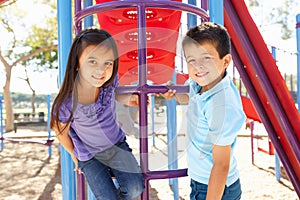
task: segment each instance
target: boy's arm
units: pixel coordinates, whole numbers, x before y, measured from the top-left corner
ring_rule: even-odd
[[[136,94],[116,94],[115,99],[119,102],[129,106],[133,106],[136,107],[140,104],[138,104],[139,100],[138,99],[138,95]]]
[[[177,95],[176,90],[171,90],[171,89],[169,90],[165,93],[161,94],[166,100],[170,100],[174,98],[176,99],[178,103],[183,104],[188,104],[189,99],[189,95],[187,94],[178,94]]]
[[[222,146],[214,145],[212,150],[214,163],[212,169],[208,185],[207,195],[206,200],[214,200],[221,199],[224,191],[228,174],[230,162],[230,155],[231,147],[230,145],[226,146]]]

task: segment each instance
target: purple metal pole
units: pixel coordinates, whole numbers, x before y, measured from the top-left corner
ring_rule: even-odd
[[[50,122],[51,110],[51,104],[50,95],[47,95],[47,113],[48,111],[47,116],[47,128],[48,134],[47,143],[51,143],[50,144],[52,143],[51,136]],[[48,154],[50,158],[52,155],[52,145],[49,145],[48,148]]]
[[[173,1],[159,1],[131,0],[127,0],[125,1],[117,1],[98,4],[89,7],[76,13],[74,17],[75,25],[76,29],[80,28],[80,23],[83,18],[87,16],[95,13],[113,10],[118,9],[136,7],[141,4],[143,4],[147,6],[147,7],[156,8],[163,8],[173,10],[179,10],[183,11],[190,12],[201,17],[207,21],[209,21],[209,17],[205,10],[202,9],[195,6],[179,2]]]
[[[85,179],[83,175],[84,174],[80,174],[76,173],[77,177],[77,199],[80,200],[85,200],[86,193],[85,184]],[[74,1],[74,5],[75,13],[76,13],[80,12],[82,10],[81,5],[81,0],[76,0]],[[76,34],[78,34],[82,29],[82,23],[78,23],[78,27],[76,29]]]
[[[74,4],[75,14],[75,15],[80,12],[82,11],[81,4],[81,0],[75,0]],[[81,22],[77,22],[79,23],[75,25],[77,25],[75,29],[77,35],[82,29],[82,22],[80,21]]]
[[[208,0],[201,0],[201,8],[207,11],[208,11],[209,7],[208,2]]]
[[[249,124],[250,131],[251,141],[251,155],[252,165],[254,165],[254,121],[251,121]]]
[[[297,98],[298,110],[300,113],[300,15],[299,13],[296,17],[296,30],[297,46]]]
[[[138,7],[138,86],[142,87],[147,84],[147,79],[146,48],[146,9],[144,4],[140,4]],[[148,136],[147,113],[147,94],[145,90],[140,90],[139,97],[139,108],[140,110],[139,115],[140,137],[140,160],[142,171],[145,176],[148,171],[149,164],[148,163]],[[142,195],[142,199],[148,199],[149,193],[149,181],[145,178],[145,189]]]

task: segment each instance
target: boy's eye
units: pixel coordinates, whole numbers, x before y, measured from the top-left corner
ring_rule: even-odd
[[[195,65],[196,63],[196,61],[194,60],[188,60],[188,63],[192,65]]]

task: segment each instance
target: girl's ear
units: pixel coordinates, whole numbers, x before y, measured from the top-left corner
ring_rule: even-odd
[[[229,65],[232,59],[232,58],[231,54],[228,54],[223,57],[224,64],[224,68],[227,68]]]

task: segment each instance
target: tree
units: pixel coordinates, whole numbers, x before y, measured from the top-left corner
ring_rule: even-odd
[[[295,21],[296,12],[300,12],[296,10],[298,9],[300,5],[299,6],[299,1],[295,0],[282,0],[278,1],[270,0],[268,1],[271,2],[274,7],[266,6],[267,1],[249,0],[248,1],[248,5],[250,9],[254,14],[256,10],[257,12],[258,18],[261,18],[261,22],[257,24],[259,24],[260,28],[262,28],[267,25],[272,25],[276,24],[280,26],[281,34],[281,38],[284,40],[290,39],[295,31],[294,27],[295,27],[296,22]],[[270,7],[271,10],[268,12],[262,12],[265,11],[266,7]]]
[[[15,2],[0,5],[0,10],[2,18],[1,21],[3,31],[5,31],[8,36],[7,48],[0,47],[0,60],[4,67],[6,76],[5,84],[3,88],[4,99],[4,103],[6,114],[5,131],[10,131],[14,129],[14,122],[11,96],[10,89],[12,68],[18,65],[23,65],[27,73],[27,66],[36,63],[36,69],[40,70],[48,68],[53,68],[57,59],[57,40],[56,15],[51,17],[41,26],[33,25],[26,27],[26,21],[22,23],[22,19],[26,13],[26,12],[19,9]],[[19,29],[20,26],[27,30],[27,38],[23,39],[16,33],[15,29]],[[47,3],[54,11],[56,11],[55,7],[56,5],[52,3]],[[24,79],[30,87],[29,77],[28,76]],[[34,101],[35,93],[32,87],[33,95],[33,101],[32,105],[34,105]]]

